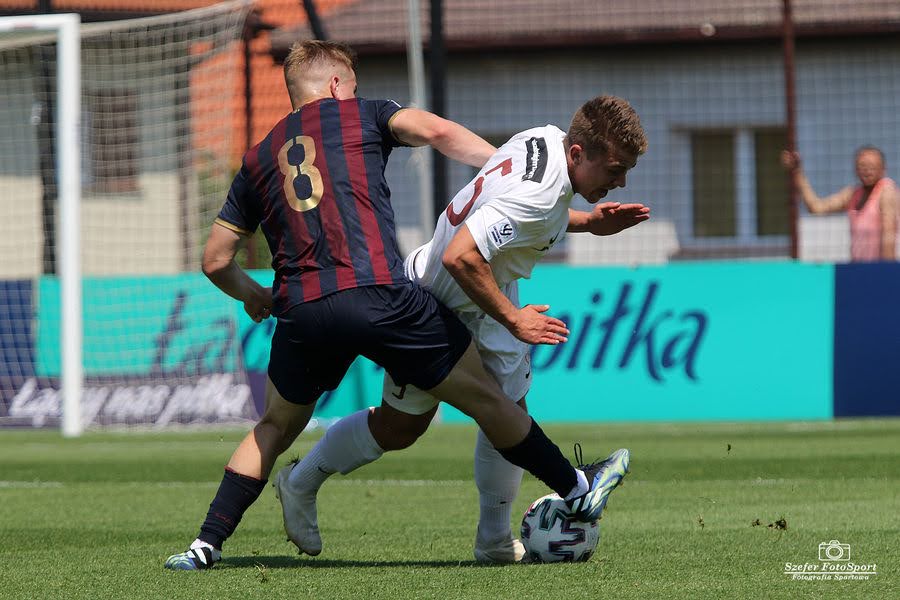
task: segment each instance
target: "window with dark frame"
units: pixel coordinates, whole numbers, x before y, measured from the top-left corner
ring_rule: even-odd
[[[699,238],[722,237],[733,237],[737,234],[736,211],[736,183],[734,141],[734,135],[730,132],[696,132],[691,135],[692,178],[693,188],[693,236]]]
[[[780,153],[786,146],[786,131],[780,127],[750,127],[725,130],[703,130],[690,132],[692,179],[692,236],[696,239],[759,238],[790,235],[789,192],[787,178],[780,164]],[[738,165],[737,156],[738,136],[743,136],[752,147],[747,160]],[[738,189],[739,181],[753,181],[754,189],[752,199],[742,195]],[[755,217],[753,222],[739,223],[742,214],[749,214],[738,203],[755,202],[750,209]],[[739,169],[754,171],[741,173]]]
[[[113,193],[134,192],[139,190],[138,175],[138,159],[139,151],[137,113],[138,100],[136,91],[125,89],[114,90],[93,90],[87,93],[89,116],[88,130],[90,154],[87,190],[98,193]]]

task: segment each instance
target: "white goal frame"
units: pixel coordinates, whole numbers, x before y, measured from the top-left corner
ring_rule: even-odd
[[[0,18],[0,32],[47,32],[55,35],[57,44],[56,157],[56,169],[59,204],[59,233],[60,243],[57,249],[57,261],[61,286],[61,387],[62,394],[61,423],[62,436],[77,438],[83,431],[80,408],[83,383],[82,347],[83,343],[80,218],[81,196],[80,120],[81,106],[80,14],[48,14]]]

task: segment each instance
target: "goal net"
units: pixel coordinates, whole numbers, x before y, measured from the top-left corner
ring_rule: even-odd
[[[233,122],[240,86],[241,34],[249,3],[237,1],[165,16],[80,26],[80,108],[76,108],[79,201],[74,208],[66,203],[65,148],[60,144],[61,116],[76,103],[61,106],[60,37],[38,17],[0,30],[0,227],[0,425],[56,426],[64,413],[60,381],[65,375],[66,340],[61,337],[66,306],[59,289],[73,263],[80,288],[83,340],[75,340],[83,372],[74,433],[89,425],[167,425],[179,423],[225,423],[250,419],[258,414],[244,369],[239,306],[225,298],[198,271],[204,237],[226,193],[234,170]],[[80,246],[63,245],[67,223]],[[69,248],[79,248],[74,262]]]

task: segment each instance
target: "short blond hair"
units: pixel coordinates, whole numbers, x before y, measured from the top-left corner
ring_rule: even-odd
[[[647,140],[637,113],[627,101],[615,96],[603,95],[592,99],[580,107],[573,118],[567,134],[568,145],[579,144],[591,160],[598,154],[608,154],[611,145],[636,155],[642,155],[647,150]]]
[[[356,54],[349,45],[337,42],[318,40],[308,40],[297,42],[292,45],[283,65],[285,80],[289,87],[296,82],[298,77],[306,70],[317,63],[334,62],[341,63],[355,73],[357,60]]]

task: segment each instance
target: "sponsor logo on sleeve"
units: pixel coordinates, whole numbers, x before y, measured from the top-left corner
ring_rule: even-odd
[[[491,225],[488,229],[488,233],[496,246],[501,247],[517,237],[517,232],[515,227],[508,217],[503,219]]]
[[[526,169],[523,177],[523,181],[533,181],[537,183],[541,182],[547,166],[548,158],[547,146],[544,138],[532,137],[526,141]]]

